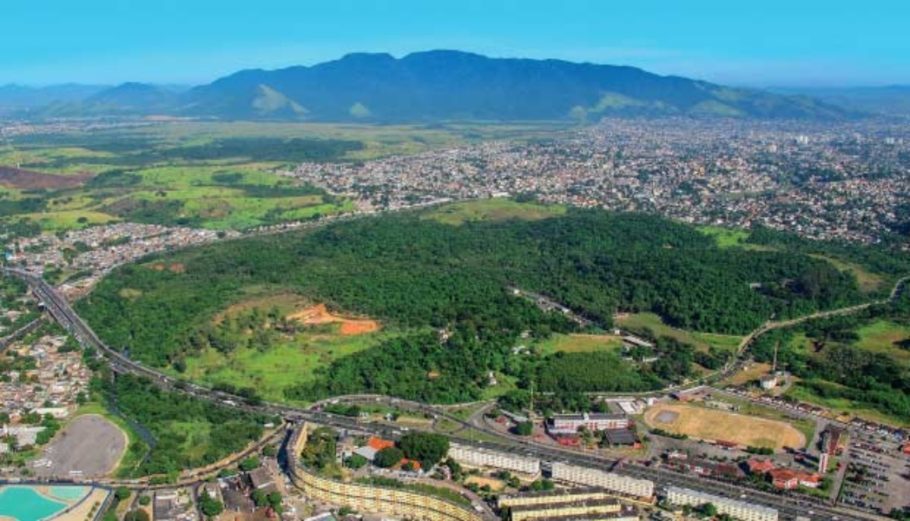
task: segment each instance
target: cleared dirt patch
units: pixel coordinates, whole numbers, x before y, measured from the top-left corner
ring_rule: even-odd
[[[161,262],[151,264],[150,268],[156,271],[165,271],[165,270],[180,274],[186,271],[185,265],[182,263],[171,263],[169,264]]]
[[[767,447],[780,450],[784,447],[800,448],[806,445],[805,435],[793,426],[783,422],[706,408],[675,404],[659,404],[650,408],[644,415],[644,420],[649,426],[707,441],[716,441],[731,442],[744,446]]]
[[[34,467],[36,476],[65,478],[74,477],[94,478],[106,476],[114,470],[126,447],[127,437],[120,428],[100,415],[88,414],[76,418],[65,427],[45,449],[42,457],[48,464]]]
[[[79,186],[92,177],[92,174],[84,173],[65,176],[49,174],[6,166],[0,166],[0,184],[9,188],[24,189],[50,189],[71,188]]]
[[[340,324],[339,333],[346,336],[360,335],[377,331],[380,329],[380,324],[376,320],[348,318],[330,313],[324,304],[318,304],[292,313],[288,315],[288,319],[297,321],[307,325]]]

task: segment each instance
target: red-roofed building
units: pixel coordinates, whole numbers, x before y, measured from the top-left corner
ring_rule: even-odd
[[[821,485],[822,480],[821,476],[817,474],[812,474],[801,471],[796,471],[784,468],[772,469],[767,473],[774,487],[779,489],[790,490],[802,486],[810,488],[816,488]]]
[[[789,469],[782,468],[778,469],[773,469],[767,472],[767,473],[774,487],[779,489],[788,490],[796,489],[799,485],[799,479],[797,473]]]
[[[769,460],[764,460],[752,458],[746,461],[746,464],[750,474],[761,475],[766,473],[774,469],[775,465]]]
[[[381,451],[383,449],[395,446],[395,442],[390,440],[386,440],[375,436],[371,436],[368,441],[367,445],[377,451]]]

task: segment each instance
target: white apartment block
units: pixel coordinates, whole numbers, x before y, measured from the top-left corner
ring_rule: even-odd
[[[553,462],[552,467],[552,479],[571,482],[588,486],[600,487],[617,493],[644,498],[651,498],[654,494],[654,482],[647,480],[629,477],[585,467],[576,466],[558,462]]]
[[[709,494],[694,490],[676,487],[667,487],[667,500],[672,504],[682,506],[688,505],[695,506],[711,503],[717,508],[718,513],[725,514],[742,521],[778,521],[778,511],[775,509],[715,495]]]
[[[460,463],[468,466],[481,467],[492,467],[536,476],[540,471],[540,459],[525,457],[502,452],[460,445],[452,443],[449,449],[448,456]]]

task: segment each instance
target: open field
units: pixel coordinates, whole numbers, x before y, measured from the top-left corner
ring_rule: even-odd
[[[701,233],[713,238],[718,246],[722,248],[737,247],[741,247],[745,245],[745,241],[749,236],[749,232],[745,230],[725,228],[716,226],[699,226],[698,229]]]
[[[76,412],[74,418],[80,417],[84,415],[95,416],[100,416],[118,427],[127,437],[127,450],[123,451],[112,474],[117,477],[129,476],[138,467],[148,448],[126,420],[121,417],[111,413],[104,405],[93,401],[80,406]]]
[[[467,222],[484,221],[498,221],[511,219],[530,220],[543,219],[564,214],[566,210],[565,206],[553,205],[543,205],[531,203],[520,203],[510,199],[500,198],[495,198],[449,204],[426,214],[426,217],[449,225],[460,225]]]
[[[536,345],[543,354],[551,354],[557,352],[565,352],[569,353],[582,352],[609,351],[614,351],[622,347],[622,342],[620,336],[605,334],[554,334],[549,338],[538,343]]]
[[[93,414],[77,416],[55,438],[44,450],[43,457],[50,461],[51,465],[47,467],[38,467],[34,469],[36,475],[44,477],[56,477],[65,478],[70,477],[72,472],[79,472],[78,477],[93,478],[106,476],[114,470],[127,447],[128,437],[119,427],[102,416]]]
[[[632,314],[620,314],[614,317],[614,321],[620,327],[631,330],[650,330],[656,337],[667,336],[692,345],[698,350],[707,351],[710,346],[731,352],[737,348],[742,338],[738,336],[681,330],[665,324],[659,316],[653,313],[634,313]]]
[[[210,348],[186,359],[186,371],[182,376],[191,380],[211,384],[229,384],[241,388],[253,388],[264,400],[285,401],[284,390],[313,379],[318,368],[327,366],[335,359],[373,347],[389,336],[385,333],[377,332],[354,335],[341,335],[338,325],[331,325],[328,332],[305,332],[296,334],[293,339],[271,346],[265,351],[249,347],[239,347],[227,355]]]
[[[903,349],[896,344],[910,338],[910,326],[887,320],[878,320],[867,325],[860,327],[856,331],[860,338],[855,344],[859,348],[872,352],[884,354],[906,366],[910,366],[910,349]]]
[[[852,273],[857,280],[859,287],[863,292],[870,293],[880,290],[885,280],[882,277],[867,270],[858,264],[846,261],[830,256],[813,254],[812,257],[827,261],[840,271],[848,272]]]
[[[644,415],[644,420],[650,427],[690,436],[697,439],[733,442],[744,446],[767,447],[780,450],[784,447],[802,448],[807,443],[806,436],[788,423],[718,410],[686,405],[668,404],[659,404],[648,409]]]
[[[771,365],[763,363],[752,363],[746,370],[738,371],[723,382],[725,384],[737,386],[758,380],[762,376],[770,373]]]

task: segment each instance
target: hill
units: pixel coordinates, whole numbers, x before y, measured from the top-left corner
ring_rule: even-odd
[[[550,60],[492,58],[466,52],[438,50],[410,54],[398,59],[388,54],[357,53],[313,66],[297,66],[276,70],[245,70],[179,93],[170,88],[134,83],[107,89],[78,100],[48,105],[41,113],[46,116],[160,114],[237,119],[300,120],[342,122],[358,121],[383,123],[464,120],[491,121],[596,120],[604,116],[658,116],[681,115],[703,117],[834,119],[849,117],[853,112],[802,96],[788,96],[755,90],[733,88],[676,76],[661,76],[633,67]]]
[[[558,353],[534,365],[515,358],[513,346],[577,328],[560,314],[546,312],[508,291],[510,285],[545,294],[607,328],[616,311],[651,311],[676,328],[743,335],[774,315],[781,318],[863,301],[853,276],[798,249],[813,247],[808,242],[762,251],[719,247],[714,239],[690,226],[651,216],[570,209],[563,215],[527,220],[483,220],[450,225],[430,218],[436,213],[389,215],[332,225],[314,231],[225,242],[117,269],[76,307],[105,341],[147,364],[186,370],[186,361],[206,352],[228,355],[236,350],[280,350],[283,340],[268,340],[286,327],[249,332],[251,324],[268,323],[269,309],[260,310],[257,319],[214,320],[229,307],[255,294],[292,292],[308,300],[379,321],[390,335],[379,344],[338,359],[327,358],[317,373],[296,379],[302,387],[287,392],[290,399],[308,399],[351,392],[374,391],[435,401],[467,401],[479,397],[492,370],[522,381],[537,377],[539,388],[627,391],[652,388],[666,381],[685,377],[696,354],[673,338],[657,342],[660,361],[637,369],[619,361],[615,353]],[[180,272],[153,269],[160,262],[181,264]],[[571,388],[563,384],[569,374],[575,375]]]
[[[65,84],[42,87],[34,87],[12,84],[0,85],[0,113],[19,111],[27,111],[48,106],[52,104],[69,104],[79,102],[107,88],[103,86],[72,84]]]
[[[787,95],[795,95],[810,96],[831,105],[839,106],[846,110],[893,116],[910,116],[910,86],[904,85],[891,85],[893,86],[869,87],[819,88],[776,88],[771,91]]]
[[[545,120],[624,115],[669,115],[724,116],[774,118],[833,118],[846,116],[846,112],[803,97],[789,97],[750,90],[735,89],[675,76],[660,76],[633,67],[576,63],[558,60],[500,59],[456,51],[431,51],[410,54],[398,60],[387,54],[350,54],[340,59],[308,67],[298,66],[274,71],[246,70],[191,90],[185,98],[187,113],[235,118],[299,118],[336,121],[407,121],[455,119],[492,120]]]

